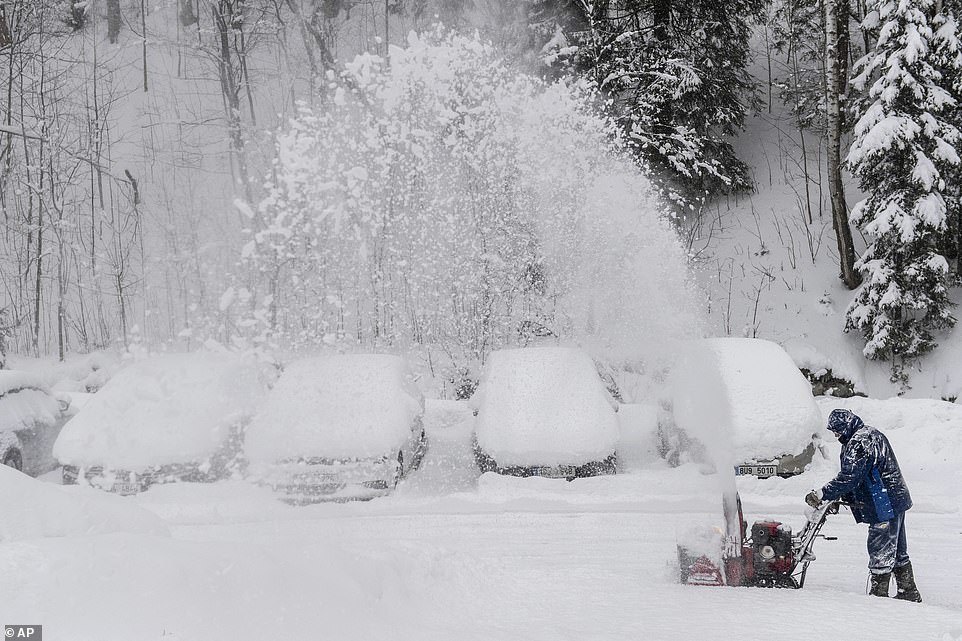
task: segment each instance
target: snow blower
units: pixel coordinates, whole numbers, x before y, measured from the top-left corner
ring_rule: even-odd
[[[840,501],[826,501],[811,512],[805,524],[797,534],[793,534],[790,526],[774,520],[755,521],[749,532],[743,517],[740,498],[736,498],[738,532],[729,535],[720,553],[702,554],[678,544],[678,552],[681,583],[691,585],[802,588],[809,564],[815,559],[812,550],[816,537],[835,541],[837,537],[821,536],[820,532],[829,514],[837,514]]]

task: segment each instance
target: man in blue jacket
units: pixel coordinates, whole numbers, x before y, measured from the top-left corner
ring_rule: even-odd
[[[816,507],[823,501],[842,499],[850,505],[856,521],[869,524],[867,543],[871,576],[870,595],[888,597],[890,577],[895,574],[898,599],[921,602],[921,596],[916,586],[907,548],[904,521],[905,513],[912,505],[911,497],[888,439],[873,427],[864,424],[861,418],[848,410],[836,409],[829,416],[828,429],[834,433],[842,445],[840,459],[841,469],[836,477],[819,490],[813,490],[804,498],[809,505]]]

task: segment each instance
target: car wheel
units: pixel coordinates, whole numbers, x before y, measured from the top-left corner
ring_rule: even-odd
[[[23,472],[23,462],[21,453],[16,449],[10,449],[5,453],[3,460],[3,465],[11,467],[19,471]]]

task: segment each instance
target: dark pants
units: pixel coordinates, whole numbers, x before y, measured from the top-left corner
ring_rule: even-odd
[[[900,512],[891,520],[869,525],[867,543],[869,559],[869,568],[872,574],[882,574],[892,572],[894,568],[903,566],[911,562],[908,555],[904,522],[905,512]]]

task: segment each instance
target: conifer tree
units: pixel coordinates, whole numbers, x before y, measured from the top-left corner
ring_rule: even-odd
[[[875,49],[858,62],[859,75],[852,82],[858,90],[869,86],[867,106],[855,126],[848,162],[868,196],[854,207],[852,219],[872,241],[856,265],[866,278],[847,312],[846,330],[858,330],[867,338],[863,354],[870,359],[892,360],[892,380],[907,384],[905,363],[932,350],[936,345],[933,331],[955,325],[948,294],[948,262],[938,249],[947,228],[946,178],[959,164],[960,132],[945,116],[956,103],[938,62],[955,36],[938,35],[934,0],[876,0],[875,9],[867,15],[864,27],[879,29]]]
[[[761,13],[761,0],[737,0],[723,3],[709,0],[607,0],[575,2],[568,0],[540,0],[533,4],[532,29],[550,39],[541,52],[550,66],[593,78],[610,102],[609,107],[633,150],[671,198],[681,205],[690,205],[704,197],[752,187],[746,164],[737,158],[726,138],[742,128],[746,114],[758,101],[756,84],[746,72],[752,20]]]

